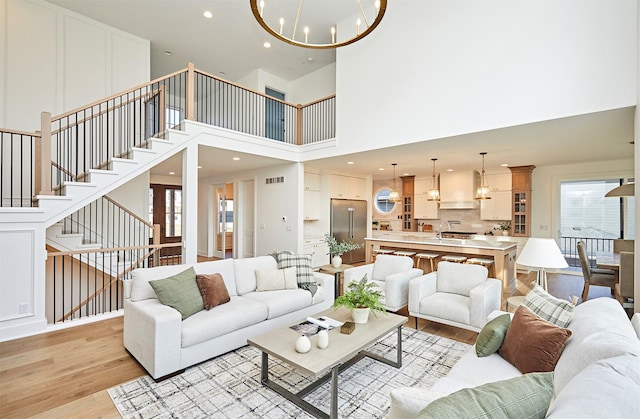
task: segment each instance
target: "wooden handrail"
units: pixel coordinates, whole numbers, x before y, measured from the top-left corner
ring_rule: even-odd
[[[89,117],[84,118],[76,121],[70,124],[65,125],[65,127],[54,130],[51,133],[55,135],[64,130],[72,128],[85,122],[89,121],[114,110],[122,107],[139,100],[144,100],[146,96],[151,97],[155,96],[159,90],[156,90],[133,98],[127,101],[116,104],[98,113],[93,114]],[[91,106],[87,106],[79,111],[87,110],[91,108]],[[107,102],[112,99],[102,101],[97,105]],[[57,121],[62,120],[64,117],[54,119]]]
[[[327,100],[335,98],[336,96],[337,95],[333,94],[320,99],[315,100],[311,102],[305,104],[299,105],[301,108],[305,108],[316,104]]]
[[[32,132],[28,132],[16,130],[1,128],[0,129],[0,134],[5,133],[16,135],[26,136],[30,136],[36,138],[40,138],[41,136],[40,132],[38,131]]]
[[[131,246],[108,248],[91,249],[71,251],[63,251],[53,252],[47,253],[48,257],[64,256],[71,255],[82,254],[99,253],[103,253],[130,250],[136,250],[148,248],[159,248],[175,247],[182,246],[182,243],[165,243],[162,244]]]
[[[35,158],[36,158],[34,171],[35,177],[35,190],[38,195],[48,195],[52,193],[50,163],[52,160],[51,155],[52,151],[51,140],[51,114],[48,112],[41,112],[41,141],[36,142]]]
[[[183,73],[188,70],[185,68],[170,74],[145,83],[139,85],[133,88],[120,92],[108,97],[91,103],[75,109],[64,113],[60,115],[55,116],[52,120],[53,121],[61,119],[65,117],[92,107],[99,104],[110,100],[134,91],[154,84],[175,76],[179,74]]]
[[[130,216],[134,218],[153,230],[154,226],[153,224],[146,220],[145,220],[122,205],[108,196],[104,194],[103,198],[114,205],[122,210]]]

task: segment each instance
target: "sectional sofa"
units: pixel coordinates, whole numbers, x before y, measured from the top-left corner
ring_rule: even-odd
[[[286,289],[266,291],[257,291],[256,270],[268,271],[278,269],[278,263],[273,256],[261,256],[256,258],[230,259],[198,263],[194,265],[179,265],[137,269],[132,272],[132,279],[125,281],[124,324],[124,346],[155,380],[180,372],[188,367],[246,345],[248,338],[293,323],[331,307],[334,300],[334,276],[313,272],[313,277],[319,286],[313,297],[309,291],[302,289]],[[230,297],[230,301],[207,310],[200,311],[183,320],[180,313],[175,309],[159,301],[149,281],[163,279],[183,272],[191,266],[199,274],[221,274]]]
[[[553,371],[552,399],[545,415],[549,418],[640,418],[640,315],[635,315],[631,322],[619,303],[612,298],[599,298],[584,302],[573,309],[573,316],[567,327],[571,333]],[[478,357],[474,347],[456,363],[447,376],[440,379],[429,389],[414,387],[405,387],[392,390],[389,419],[416,418],[420,411],[435,400],[465,388],[477,388],[483,384],[494,383],[499,385],[491,389],[497,396],[513,394],[513,389],[506,386],[500,388],[500,382],[522,376],[521,372],[497,353],[484,357]],[[523,404],[523,398],[516,403]]]

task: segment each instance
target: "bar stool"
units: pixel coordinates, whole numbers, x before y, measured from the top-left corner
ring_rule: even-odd
[[[409,257],[413,259],[416,254],[416,252],[414,251],[400,250],[393,252],[393,255],[400,256],[405,256]],[[415,265],[415,261],[414,259],[414,263]]]
[[[372,254],[372,262],[375,262],[376,257],[378,254],[382,254],[389,255],[393,253],[395,251],[388,249],[373,249]]]
[[[424,264],[425,259],[429,261],[430,265],[430,271],[428,272],[433,272],[435,269],[435,260],[440,256],[439,254],[431,253],[418,253],[415,255],[416,261],[416,268],[423,269],[424,272],[424,270],[425,269],[421,268],[421,264]]]
[[[445,261],[457,263],[463,263],[467,260],[467,256],[457,255],[446,255],[441,257],[441,259]]]
[[[478,264],[484,266],[488,269],[489,273],[489,277],[494,278],[495,278],[495,264],[493,259],[483,258],[478,257],[475,257],[467,259],[466,263],[473,264]]]

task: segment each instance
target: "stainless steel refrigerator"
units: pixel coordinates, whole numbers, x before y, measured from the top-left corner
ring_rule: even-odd
[[[330,234],[339,241],[352,241],[359,244],[364,244],[364,240],[367,230],[367,202],[363,200],[331,199],[331,229]],[[343,263],[348,264],[365,261],[365,250],[363,246],[362,248],[346,253],[342,257]]]

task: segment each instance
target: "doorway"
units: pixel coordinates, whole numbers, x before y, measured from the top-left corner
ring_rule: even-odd
[[[182,243],[181,231],[182,227],[182,194],[181,185],[151,184],[149,191],[149,216],[152,223],[160,225],[160,243]],[[181,246],[162,248],[160,252],[161,257],[179,255],[183,254]],[[150,245],[154,239],[150,238]]]
[[[285,110],[283,101],[285,100],[285,94],[267,87],[265,89],[265,94],[277,100],[266,99],[265,108],[265,137],[279,141],[284,141],[284,137],[285,131],[284,127],[285,117]]]

